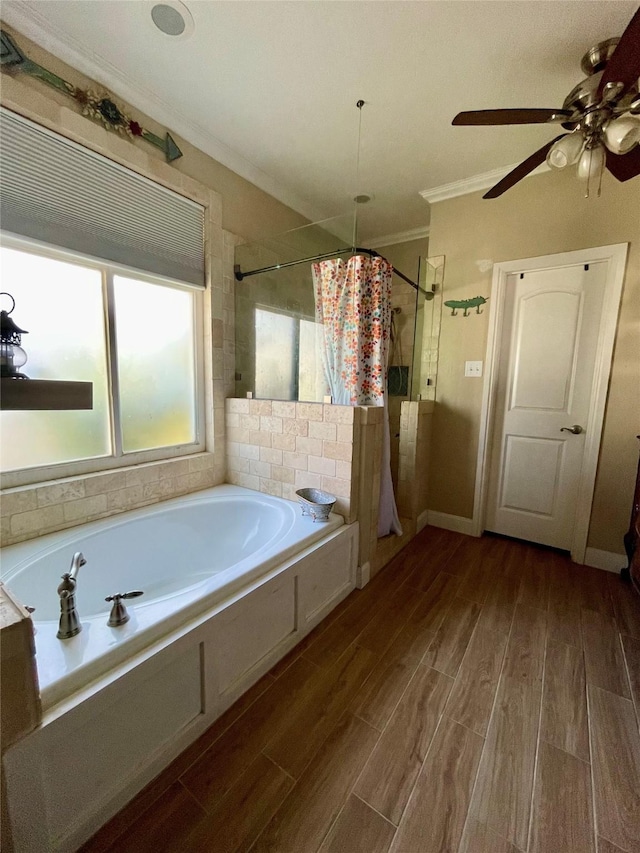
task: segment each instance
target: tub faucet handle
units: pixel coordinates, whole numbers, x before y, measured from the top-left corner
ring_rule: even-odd
[[[113,627],[117,627],[122,625],[129,621],[130,615],[127,611],[125,606],[122,602],[123,599],[130,599],[138,597],[145,593],[141,590],[133,590],[128,592],[115,594],[104,598],[108,602],[113,602],[108,621],[108,626]]]

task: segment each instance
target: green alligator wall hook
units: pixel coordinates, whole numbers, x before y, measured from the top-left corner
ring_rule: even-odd
[[[480,306],[486,303],[489,297],[485,298],[481,296],[476,296],[476,297],[464,300],[453,300],[445,301],[444,305],[452,309],[451,313],[452,317],[457,315],[456,309],[464,309],[463,316],[469,316],[469,309],[475,307],[476,307],[476,313],[480,314],[484,313],[480,310]]]
[[[105,128],[132,138],[137,136],[162,150],[168,162],[178,159],[183,155],[168,131],[163,138],[145,129],[121,110],[107,93],[100,94],[77,87],[32,61],[24,54],[5,30],[0,30],[0,64],[5,71],[11,74],[20,71],[41,80],[61,92],[75,100],[82,108],[82,114],[103,124]]]

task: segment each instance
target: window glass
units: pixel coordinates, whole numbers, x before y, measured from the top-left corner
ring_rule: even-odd
[[[257,398],[266,399],[311,401],[322,402],[324,395],[329,393],[322,361],[324,349],[322,324],[291,314],[255,308],[255,394]]]
[[[1,441],[0,462],[2,470],[12,470],[108,455],[112,452],[110,432],[109,404],[102,285],[102,273],[98,270],[2,246],[0,250],[1,290],[9,292],[15,299],[16,307],[11,316],[28,333],[22,336],[22,347],[28,355],[28,361],[21,370],[32,379],[89,381],[93,383],[93,409],[70,411],[7,411],[0,414]]]
[[[299,380],[298,400],[303,401],[311,401],[322,402],[325,395],[330,393],[325,377],[322,361],[322,355],[324,351],[324,330],[322,325],[309,320],[301,319],[300,324],[299,367],[298,366]]]
[[[123,451],[128,452],[196,442],[197,437],[196,388],[194,342],[194,293],[121,276],[114,276],[116,341]]]
[[[255,318],[256,351],[255,374],[255,397],[266,399],[291,400],[297,399],[297,363],[298,319],[285,314],[256,308]]]

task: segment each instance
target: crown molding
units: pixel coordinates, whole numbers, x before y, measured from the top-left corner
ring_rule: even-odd
[[[2,18],[19,32],[73,68],[108,88],[113,94],[152,118],[252,184],[312,221],[325,219],[326,215],[238,153],[160,98],[155,92],[132,83],[116,66],[94,53],[47,21],[25,0],[12,0],[2,4]]]
[[[459,196],[490,188],[520,164],[510,165],[472,176],[468,178],[424,190],[419,193],[424,200],[431,204]],[[529,173],[526,177],[550,171],[550,167],[545,162]]]
[[[373,238],[366,239],[371,247],[379,248],[399,243],[403,243],[425,238],[429,236],[430,230],[429,226],[423,226],[404,231]]]

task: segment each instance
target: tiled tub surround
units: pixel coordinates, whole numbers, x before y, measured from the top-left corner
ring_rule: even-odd
[[[297,500],[296,489],[308,487],[324,489],[338,497],[334,511],[341,514],[349,524],[358,518],[358,492],[360,425],[365,407],[355,407],[310,403],[241,399],[226,400],[227,478],[229,482],[290,500]]]
[[[2,545],[6,546],[138,508],[177,496],[216,485],[224,480],[224,460],[218,461],[211,452],[80,476],[3,491],[1,497],[2,525]]]
[[[358,520],[360,528],[359,564],[359,585],[363,584],[393,557],[426,524],[428,459],[433,401],[403,401],[401,410],[399,479],[397,499],[404,532],[403,537],[391,536],[378,540],[377,529],[382,451],[384,409],[380,407],[348,406],[233,398],[226,402],[227,478],[229,482],[296,501],[296,489],[307,487],[321,488],[335,494],[338,498],[335,509],[349,523]]]
[[[36,646],[39,666],[42,643],[52,645],[67,669],[83,656],[102,632],[109,654],[119,647],[131,649],[127,658],[117,655],[109,672],[100,667],[88,683],[63,699],[49,690],[48,700],[57,701],[45,711],[41,725],[9,748],[3,756],[15,853],[31,853],[36,850],[72,852],[208,727],[215,719],[310,631],[355,587],[358,529],[334,515],[328,525],[315,524],[290,502],[227,485],[107,522],[79,529],[77,542],[63,532],[47,538],[55,555],[62,539],[69,552],[82,548],[89,561],[83,572],[90,573],[92,541],[96,548],[96,564],[102,563],[104,582],[133,588],[139,583],[135,568],[144,560],[131,538],[136,524],[159,524],[164,529],[151,536],[178,577],[187,569],[199,576],[211,565],[210,577],[175,593],[150,590],[149,612],[159,608],[165,612],[164,634],[147,624],[142,599],[130,602],[131,621],[118,629],[105,628],[107,612],[100,613],[99,624],[88,612],[81,633],[69,641],[57,641],[48,601],[38,603],[46,620],[37,624]],[[126,578],[111,577],[108,554],[124,550],[132,553],[133,565],[125,568]],[[20,560],[29,549],[35,553],[34,572],[47,554],[47,540],[14,546]],[[238,526],[239,503],[251,502],[245,533]],[[141,587],[164,575],[154,554],[150,577],[142,578]],[[255,538],[260,508],[267,510],[264,539]],[[228,539],[236,527],[236,557],[223,561],[233,545]],[[145,528],[139,545],[144,552],[150,531]],[[103,534],[121,539],[110,546],[99,537]],[[51,592],[55,600],[57,568],[51,576]],[[196,586],[200,599],[190,600]],[[201,567],[193,543],[200,548]],[[184,568],[176,554],[184,552]],[[223,568],[215,575],[216,560]],[[192,520],[179,516],[183,509]]]

